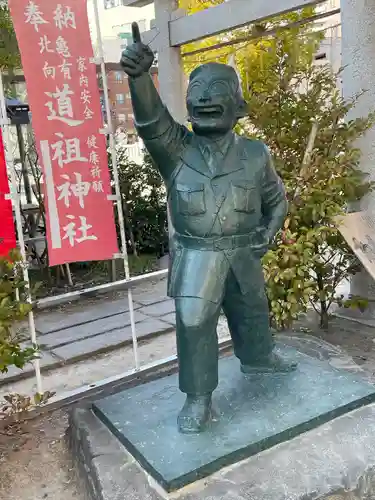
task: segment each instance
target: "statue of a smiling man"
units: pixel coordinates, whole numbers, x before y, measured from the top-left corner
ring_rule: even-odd
[[[221,309],[226,314],[235,352],[244,373],[262,373],[289,372],[295,368],[273,352],[274,345],[269,325],[269,314],[261,263],[261,257],[266,253],[269,244],[282,225],[287,212],[287,204],[283,184],[274,169],[268,150],[262,142],[238,136],[232,131],[238,119],[245,115],[245,106],[236,72],[231,66],[215,63],[204,64],[191,72],[187,96],[187,108],[193,131],[175,122],[162,102],[149,74],[154,57],[150,48],[142,43],[138,26],[133,23],[133,43],[122,53],[121,64],[128,77],[137,129],[160,172],[166,185],[171,219],[175,230],[171,252],[168,294],[175,299],[180,390],[186,394],[186,401],[178,417],[179,430],[184,433],[197,433],[203,431],[210,420],[212,394],[218,383],[218,342],[216,329]]]

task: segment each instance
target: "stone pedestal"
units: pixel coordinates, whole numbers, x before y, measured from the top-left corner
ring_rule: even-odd
[[[205,477],[222,468],[254,455],[375,400],[375,388],[359,375],[334,369],[329,363],[312,358],[286,345],[279,348],[285,357],[299,361],[298,371],[290,374],[245,376],[240,372],[238,360],[232,356],[222,358],[219,363],[220,383],[214,398],[214,422],[204,434],[190,436],[182,435],[177,431],[176,418],[185,398],[177,388],[177,376],[173,375],[132,388],[97,402],[93,407],[94,412],[147,472],[167,491],[175,490]]]

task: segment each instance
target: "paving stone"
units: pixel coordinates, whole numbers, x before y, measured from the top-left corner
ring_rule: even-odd
[[[164,279],[153,285],[151,290],[146,291],[144,290],[134,290],[133,295],[134,300],[139,303],[143,305],[148,305],[165,301],[171,299],[167,295],[167,279]]]
[[[70,423],[70,437],[72,437],[72,431],[74,431],[74,438],[80,440],[80,446],[85,457],[90,458],[102,455],[106,455],[123,454],[130,461],[134,461],[130,455],[124,453],[124,449],[120,441],[112,439],[112,434],[107,427],[103,425],[100,421],[92,412],[85,409],[75,408],[71,414]],[[87,432],[89,428],[91,432]],[[73,430],[72,426],[76,427]]]
[[[176,317],[175,312],[168,314],[164,316],[161,316],[159,319],[173,325],[174,327],[176,324]]]
[[[74,409],[71,414],[68,432],[68,441],[71,451],[84,483],[87,497],[97,500],[161,500],[165,497],[158,494],[148,481],[144,473],[135,462],[133,457],[126,452],[120,443],[97,418],[88,410]]]
[[[120,460],[118,455],[106,455],[97,457],[92,460],[92,466],[95,476],[100,478],[100,486],[96,493],[98,499],[103,500],[162,500],[162,497],[157,494],[150,486],[145,478],[143,473],[135,464],[129,465],[124,465]]]
[[[141,308],[140,311],[144,314],[151,316],[159,317],[162,316],[169,314],[175,311],[175,307],[174,300],[168,299],[159,303],[152,304]]]
[[[145,295],[136,296],[135,295],[134,300],[142,306],[146,306],[159,303],[164,301],[171,300],[166,295],[144,294]]]
[[[22,370],[14,366],[9,367],[8,373],[0,374],[0,385],[11,382],[15,379],[28,378],[34,373],[34,368],[32,364],[28,363]],[[46,352],[41,353],[42,356],[40,360],[40,367],[45,369],[56,364],[60,361],[50,353]]]
[[[131,331],[131,326],[115,330],[106,333],[68,344],[64,346],[53,349],[52,353],[64,360],[72,361],[86,358],[92,355],[111,350],[117,347],[131,343],[132,336]],[[137,324],[137,334],[138,340],[167,331],[172,328],[167,323],[154,319],[148,319]]]
[[[76,312],[68,314],[63,311],[58,311],[50,313],[41,313],[36,319],[36,327],[38,332],[42,334],[46,334],[99,319],[104,318],[124,312],[129,311],[128,303],[127,299],[123,298],[104,303],[87,305],[84,311]],[[139,303],[134,305],[135,308],[140,307]]]
[[[67,344],[104,333],[113,330],[117,330],[125,326],[130,325],[130,315],[128,312],[105,318],[75,326],[39,337],[39,343],[49,349]],[[146,316],[136,310],[134,315],[136,324],[148,318]]]

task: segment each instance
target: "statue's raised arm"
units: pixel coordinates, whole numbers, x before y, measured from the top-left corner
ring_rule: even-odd
[[[129,84],[135,120],[135,125],[140,136],[144,141],[148,150],[158,166],[166,182],[174,170],[178,155],[183,143],[184,136],[187,132],[185,127],[175,122],[161,100],[149,72],[154,60],[154,55],[149,46],[142,43],[138,23],[132,23],[132,29],[133,43],[123,51],[120,63],[123,69],[129,78]]]

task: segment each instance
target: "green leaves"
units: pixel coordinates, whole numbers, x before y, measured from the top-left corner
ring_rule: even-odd
[[[308,298],[312,290],[312,284],[309,274],[309,264],[313,254],[311,249],[305,246],[300,237],[298,240],[293,240],[290,231],[286,230],[275,248],[267,253],[263,260],[264,270],[267,286],[267,292],[270,304],[271,320],[274,327],[278,329],[282,329],[290,327],[293,321],[297,318],[299,314],[307,309]],[[284,243],[282,239],[292,241],[292,243]]]
[[[0,70],[6,70],[19,68],[21,64],[20,56],[16,36],[14,30],[12,21],[8,7],[3,4],[0,8]]]
[[[306,28],[279,32],[275,38],[263,40],[251,47],[241,63],[242,77],[246,83],[245,96],[249,104],[249,116],[237,127],[240,133],[259,138],[269,146],[275,158],[275,165],[286,187],[289,204],[289,214],[284,228],[278,236],[274,246],[264,258],[264,267],[271,313],[271,320],[276,329],[288,328],[298,316],[312,306],[321,316],[321,327],[327,326],[329,308],[335,302],[340,302],[341,297],[337,297],[336,290],[341,281],[359,270],[358,262],[336,227],[335,218],[345,212],[349,204],[360,199],[374,187],[359,169],[360,152],[355,143],[375,122],[374,111],[359,119],[347,120],[347,114],[361,97],[361,93],[345,101],[338,90],[337,75],[333,74],[330,66],[315,66],[312,59],[319,39]],[[318,122],[318,130],[309,162],[306,169],[301,169],[313,121]]]
[[[118,146],[117,157],[119,172],[119,179],[123,202],[127,237],[136,253],[151,254],[161,256],[166,253],[168,246],[167,213],[166,194],[164,185],[158,170],[154,167],[150,155],[146,153],[142,164],[140,165],[129,160],[126,150],[123,146]],[[109,162],[111,165],[111,159],[109,155]]]
[[[7,372],[10,365],[21,368],[37,356],[38,350],[36,346],[22,348],[20,344],[21,340],[16,329],[18,322],[26,318],[32,307],[27,301],[26,285],[23,279],[21,257],[17,251],[12,251],[7,258],[0,258],[0,372]]]

